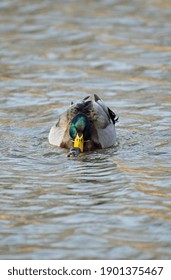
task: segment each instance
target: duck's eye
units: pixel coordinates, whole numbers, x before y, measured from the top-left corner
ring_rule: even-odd
[[[75,138],[77,134],[76,128],[75,127],[73,123],[71,123],[69,131],[70,136],[72,139],[76,139]]]

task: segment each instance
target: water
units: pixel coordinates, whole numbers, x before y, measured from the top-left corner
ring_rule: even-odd
[[[2,0],[0,4],[0,31],[1,35],[0,54],[0,123],[0,159],[1,163],[0,196],[0,259],[167,259],[171,258],[171,200],[170,185],[171,179],[170,158],[171,154],[170,141],[171,132],[170,128],[171,48],[170,27],[171,5],[169,1],[124,1],[117,0],[93,1],[43,1]],[[95,93],[98,94],[120,118],[116,127],[119,144],[117,147],[88,153],[74,160],[64,157],[67,151],[50,146],[47,139],[50,128],[56,121],[57,117],[71,102]]]

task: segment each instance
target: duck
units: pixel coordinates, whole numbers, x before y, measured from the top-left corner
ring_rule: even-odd
[[[116,145],[116,135],[115,124],[118,120],[118,118],[114,112],[110,108],[106,106],[103,100],[98,96],[95,93],[93,97],[88,96],[74,103],[72,101],[69,107],[65,112],[60,115],[55,125],[51,127],[48,138],[49,142],[51,145],[67,149],[71,149],[67,155],[68,157],[77,156],[81,153],[98,149],[107,148]]]

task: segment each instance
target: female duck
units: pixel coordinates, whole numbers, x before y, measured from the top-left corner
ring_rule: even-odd
[[[97,95],[94,95],[94,100],[90,100],[89,96],[80,101],[71,104],[67,111],[60,115],[57,123],[51,129],[49,135],[49,142],[50,144],[64,148],[70,149],[68,156],[76,155],[80,152],[89,151],[94,150],[98,148],[106,148],[112,146],[116,144],[116,138],[115,123],[118,119],[113,111],[111,111]]]

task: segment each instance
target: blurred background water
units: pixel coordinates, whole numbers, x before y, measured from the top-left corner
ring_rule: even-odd
[[[171,258],[171,152],[170,143],[171,131],[170,127],[171,113],[170,103],[171,75],[171,1],[162,0],[133,0],[129,1],[121,0],[72,0],[68,1],[48,0],[37,0],[31,1],[23,0],[1,0],[0,6],[0,160],[0,259],[7,259],[167,259]],[[98,94],[105,102],[120,118],[116,128],[119,143],[118,147],[88,153],[75,160],[68,160],[65,156],[66,150],[50,146],[47,139],[50,128],[56,121],[57,117],[71,102],[95,93]]]

